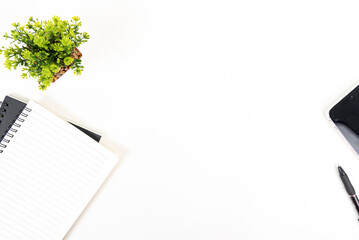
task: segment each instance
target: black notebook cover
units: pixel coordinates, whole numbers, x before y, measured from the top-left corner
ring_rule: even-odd
[[[7,96],[6,96],[0,108],[0,142],[2,141],[11,127],[15,122],[18,117],[22,118],[21,117],[20,115],[25,108],[27,104],[14,98]],[[84,128],[71,123],[71,124],[77,128],[96,141],[99,142],[101,138],[101,136],[95,133]]]

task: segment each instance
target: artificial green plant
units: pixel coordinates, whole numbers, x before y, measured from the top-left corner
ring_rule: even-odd
[[[70,21],[62,20],[57,16],[53,16],[52,21],[40,21],[30,17],[26,25],[21,25],[18,23],[11,24],[14,28],[9,36],[6,32],[4,38],[12,40],[9,47],[5,48],[3,45],[0,49],[0,54],[4,54],[5,58],[5,67],[11,70],[21,66],[23,72],[21,76],[24,78],[32,77],[38,79],[39,89],[44,90],[52,83],[54,75],[59,71],[60,67],[70,66],[73,70],[75,74],[80,75],[84,69],[80,59],[73,59],[73,50],[83,43],[87,42],[90,37],[88,33],[78,31],[81,25],[80,18],[75,15]]]

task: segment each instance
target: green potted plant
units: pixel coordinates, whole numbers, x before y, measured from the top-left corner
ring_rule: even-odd
[[[23,72],[21,76],[24,78],[32,77],[38,79],[39,89],[44,90],[64,74],[70,67],[76,75],[80,75],[84,68],[81,62],[81,52],[76,48],[85,42],[87,42],[90,37],[88,33],[78,31],[81,25],[80,18],[76,16],[72,18],[70,22],[66,20],[62,21],[59,17],[54,16],[51,21],[40,21],[30,17],[26,25],[21,25],[18,23],[12,23],[13,28],[9,36],[6,32],[3,38],[12,40],[9,47],[5,48],[3,45],[0,49],[0,54],[5,55],[5,67],[11,70],[21,66]]]

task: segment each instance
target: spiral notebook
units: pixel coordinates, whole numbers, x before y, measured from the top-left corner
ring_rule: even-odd
[[[6,97],[0,108],[0,134],[1,138],[0,149],[0,239],[15,240],[62,240],[66,234],[104,181],[114,167],[118,160],[116,156],[102,146],[91,137],[76,127],[53,114],[33,101],[29,101],[25,106],[20,104],[21,102],[13,98]]]

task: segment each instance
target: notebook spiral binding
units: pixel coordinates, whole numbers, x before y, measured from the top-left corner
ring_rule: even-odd
[[[28,114],[23,112],[25,111],[30,112],[32,111],[32,110],[26,107],[25,107],[23,111],[18,115],[17,119],[14,121],[12,126],[9,126],[9,128],[4,137],[3,135],[0,144],[0,148],[5,148],[7,147],[7,145],[10,141],[9,139],[5,138],[5,136],[10,138],[13,138],[15,133],[19,130],[16,129],[21,127],[21,122],[22,124],[25,120],[24,118],[28,117]],[[5,102],[1,102],[0,100],[0,105],[2,106],[0,109],[0,124],[2,123],[2,119],[5,117],[6,111],[9,107],[9,104]],[[4,152],[2,151],[5,151],[0,149],[0,153]]]

